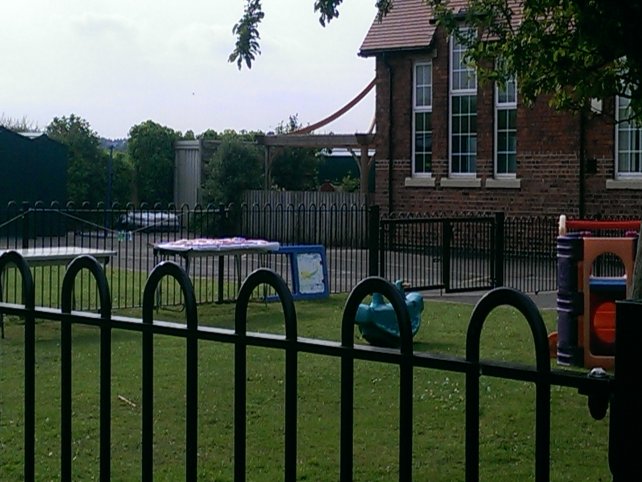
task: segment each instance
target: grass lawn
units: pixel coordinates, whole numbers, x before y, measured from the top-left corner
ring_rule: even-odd
[[[462,374],[416,368],[414,391],[414,481],[464,481],[464,458],[465,382]],[[534,387],[528,383],[481,378],[481,481],[521,481],[534,479]],[[302,353],[299,357],[299,419],[298,476],[301,481],[338,481],[339,453],[339,359]],[[355,362],[355,481],[397,481],[398,368],[385,364],[360,361]],[[233,346],[204,341],[199,344],[199,478],[209,481],[233,481]],[[271,348],[248,348],[248,481],[277,481],[283,479],[283,353]],[[608,417],[599,423],[589,416],[585,398],[572,389],[552,387],[551,479],[555,481],[610,480],[607,461]],[[141,336],[117,329],[113,334],[112,427],[112,479],[139,480],[141,429]],[[184,423],[185,357],[184,340],[157,335],[155,345],[155,475],[158,481],[184,479]],[[98,476],[98,332],[93,327],[74,327],[73,408],[74,455],[73,468],[75,480],[95,480]],[[55,322],[40,322],[37,327],[37,375],[36,450],[37,480],[56,479],[59,473],[59,328]],[[23,326],[18,319],[9,319],[5,339],[0,341],[0,481],[22,480],[22,426]],[[466,328],[472,305],[426,302],[422,326],[415,339],[415,350],[464,355]],[[526,323],[510,308],[495,310],[482,335],[482,358],[533,364],[532,343]],[[345,296],[332,296],[328,301],[296,302],[300,336],[333,340],[340,339],[340,322]],[[254,303],[249,311],[248,330],[283,334],[280,305]],[[234,305],[200,305],[200,324],[232,328]],[[158,320],[182,320],[184,312],[168,309],[158,312]],[[550,330],[555,326],[555,312],[542,313]],[[139,310],[122,314],[140,316]],[[356,342],[363,342],[355,330]]]
[[[110,289],[112,306],[120,308],[124,307],[141,306],[142,294],[148,275],[145,270],[120,269],[108,264],[105,272]],[[66,270],[65,266],[37,266],[32,269],[35,287],[35,301],[37,306],[60,307],[60,292],[64,275]],[[98,306],[97,296],[94,281],[90,274],[84,270],[78,275],[75,286],[77,292],[82,294],[82,300],[76,299],[82,307],[92,309]],[[9,268],[4,275],[4,281],[2,299],[12,303],[19,303],[22,298],[21,279],[16,269]],[[219,294],[217,284],[211,277],[201,276],[192,278],[198,303],[217,300]],[[182,300],[178,286],[164,280],[163,301],[169,304],[178,303]],[[237,287],[235,283],[226,280],[223,289],[223,296],[230,298],[236,294]]]

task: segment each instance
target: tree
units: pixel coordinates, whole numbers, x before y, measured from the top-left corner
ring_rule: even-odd
[[[129,132],[128,147],[128,152],[135,171],[135,182],[138,200],[150,203],[162,202],[167,203],[173,202],[174,163],[174,143],[181,135],[169,128],[148,120],[131,128]]]
[[[46,134],[51,138],[58,141],[67,146],[69,154],[69,160],[67,176],[67,186],[68,200],[78,203],[86,202],[95,203],[104,200],[106,185],[107,154],[99,145],[99,137],[91,128],[87,121],[71,113],[69,117],[55,117],[46,129]]]
[[[242,199],[243,191],[250,189],[260,189],[263,183],[263,156],[261,150],[254,144],[243,139],[243,135],[231,131],[227,131],[221,135],[221,143],[213,156],[206,165],[206,179],[204,184],[206,201],[217,204],[239,204]]]
[[[191,130],[187,130],[181,137],[180,135],[181,140],[196,140],[196,137],[193,131]]]
[[[134,200],[132,196],[135,178],[135,170],[133,165],[125,153],[114,151],[113,153],[112,176],[112,202],[118,202],[124,205]]]
[[[558,108],[582,109],[590,98],[609,98],[615,95],[630,98],[632,113],[637,119],[642,119],[642,51],[639,47],[639,27],[642,21],[642,4],[640,0],[614,2],[610,0],[470,0],[464,13],[450,9],[448,0],[425,0],[435,10],[436,22],[454,33],[463,24],[477,29],[479,35],[462,39],[469,43],[468,56],[489,78],[502,79],[514,74],[518,77],[521,99],[532,100],[541,94],[551,95],[551,104]],[[263,17],[261,0],[246,0],[246,10],[233,29],[238,41],[229,60],[241,67],[244,61],[248,68],[260,52],[258,26]],[[313,9],[320,14],[320,23],[324,25],[339,15],[338,8],[343,0],[315,0]],[[380,19],[393,7],[391,0],[378,0],[376,4]],[[499,69],[493,63],[500,58]]]
[[[318,188],[318,181],[317,177],[319,160],[316,154],[318,150],[310,148],[298,148],[286,147],[277,149],[272,161],[271,168],[271,177],[273,185],[278,189],[289,190],[311,190]],[[299,123],[297,114],[289,117],[287,124],[282,122],[275,128],[276,134],[286,134],[294,131],[301,127]]]
[[[208,129],[203,132],[197,136],[198,139],[207,140],[217,140],[221,137],[220,136],[215,130],[211,129]]]
[[[360,179],[352,177],[349,173],[342,178],[341,183],[341,190],[344,192],[358,192],[360,188]]]
[[[469,59],[478,67],[482,75],[493,80],[503,80],[514,74],[518,78],[520,97],[526,101],[532,101],[540,95],[549,95],[552,107],[580,111],[586,108],[588,100],[592,98],[612,98],[617,96],[630,98],[632,111],[637,118],[642,118],[642,92],[640,82],[642,75],[642,52],[637,45],[639,40],[639,23],[642,19],[642,1],[615,2],[604,0],[527,0],[520,2],[509,0],[471,0],[463,17],[449,8],[447,1],[432,0],[438,23],[457,35],[462,25],[474,27],[479,34],[474,36],[458,35],[468,46]]]

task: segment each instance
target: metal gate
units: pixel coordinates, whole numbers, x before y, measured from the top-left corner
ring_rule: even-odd
[[[378,223],[378,244],[370,249],[377,254],[376,273],[371,262],[371,274],[378,274],[388,279],[403,280],[411,290],[422,290],[441,289],[448,293],[486,290],[503,285],[503,236],[504,214],[500,213],[489,216],[446,218],[409,217],[405,218],[375,220],[375,216],[371,214],[371,222]]]

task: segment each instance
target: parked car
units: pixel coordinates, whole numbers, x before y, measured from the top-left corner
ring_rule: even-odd
[[[126,230],[157,231],[176,232],[180,230],[180,221],[178,216],[172,213],[163,212],[141,211],[132,211],[120,216],[118,223],[118,228]]]

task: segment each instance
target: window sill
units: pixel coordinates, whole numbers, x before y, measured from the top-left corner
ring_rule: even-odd
[[[481,178],[474,177],[466,178],[468,177],[456,178],[452,178],[442,177],[440,180],[440,186],[447,188],[481,188]]]
[[[405,187],[435,187],[435,178],[431,177],[406,177],[404,183]]]
[[[495,178],[487,178],[485,182],[485,187],[492,189],[521,189],[521,179],[513,178],[501,178],[499,179]]]
[[[606,182],[606,189],[621,190],[642,190],[642,179],[607,179]]]

